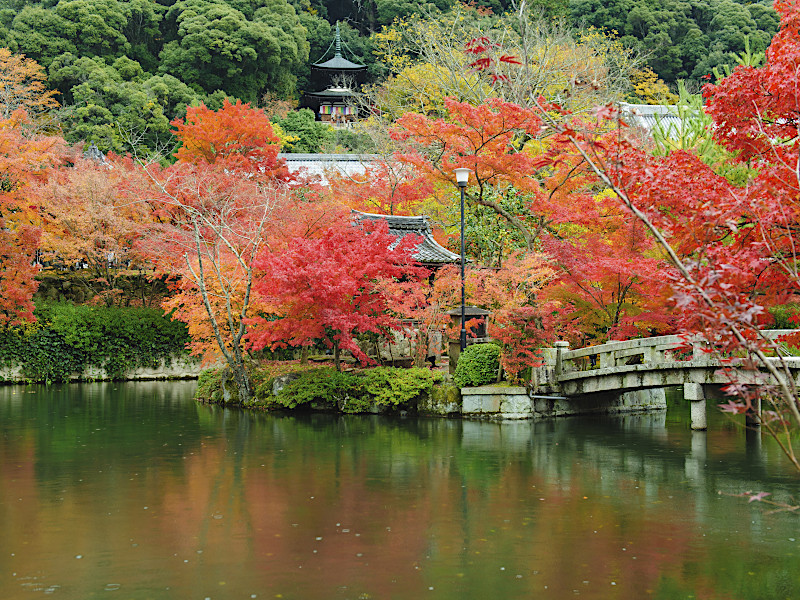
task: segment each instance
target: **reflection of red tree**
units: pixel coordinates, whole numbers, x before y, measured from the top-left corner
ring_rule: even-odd
[[[170,588],[175,597],[212,596],[224,589],[224,597],[259,595],[329,599],[348,586],[342,597],[414,598],[435,582],[438,592],[455,597],[496,597],[500,567],[507,575],[509,597],[566,598],[579,588],[582,597],[639,600],[648,596],[666,577],[693,587],[698,598],[720,597],[710,591],[718,582],[711,570],[687,573],[686,564],[708,563],[714,544],[697,544],[691,496],[677,501],[662,497],[666,492],[645,491],[645,484],[606,465],[577,458],[561,465],[558,479],[528,464],[518,454],[497,452],[467,464],[464,452],[409,455],[406,448],[381,448],[380,461],[369,455],[376,447],[351,440],[340,447],[305,449],[300,445],[264,449],[210,438],[198,446],[166,448],[163,457],[133,470],[108,468],[102,456],[85,469],[86,481],[60,481],[57,495],[42,489],[34,469],[34,441],[13,457],[0,444],[0,465],[14,465],[14,473],[0,473],[17,487],[0,487],[0,510],[5,541],[20,549],[12,570],[24,574],[42,573],[74,597],[87,597],[111,581],[128,590]],[[473,475],[472,468],[491,470]],[[20,506],[18,498],[34,499]]]

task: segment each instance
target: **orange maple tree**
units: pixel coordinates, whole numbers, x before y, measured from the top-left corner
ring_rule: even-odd
[[[175,311],[176,317],[187,322],[192,339],[193,351],[209,360],[222,359],[226,367],[224,374],[234,380],[240,402],[247,403],[254,393],[246,367],[246,350],[244,346],[248,320],[253,309],[253,261],[269,238],[272,216],[286,201],[288,194],[285,183],[290,177],[283,161],[278,159],[278,139],[264,113],[239,102],[232,104],[226,101],[218,112],[202,106],[188,110],[186,121],[174,121],[175,133],[181,143],[176,163],[165,169],[153,164],[145,166],[151,184],[137,195],[149,200],[157,220],[139,246],[157,267],[157,272],[175,276],[175,295],[165,303],[165,308]]]
[[[0,324],[14,324],[24,320],[34,320],[32,297],[37,287],[34,277],[39,268],[35,261],[40,235],[38,207],[31,195],[31,184],[43,179],[51,169],[60,164],[65,156],[65,144],[61,138],[37,135],[27,128],[30,123],[24,110],[19,109],[13,112],[9,118],[0,119],[0,212]]]
[[[129,159],[112,159],[102,165],[91,159],[77,158],[70,169],[52,170],[46,180],[32,188],[39,205],[42,225],[41,256],[43,261],[68,266],[86,261],[88,276],[81,279],[92,297],[110,305],[122,300],[119,279],[139,258],[135,250],[135,244],[153,218],[148,203],[131,201],[124,189],[134,187],[143,174]]]
[[[341,175],[330,178],[331,193],[337,197],[339,201],[351,208],[362,212],[389,215],[411,215],[417,213],[420,203],[434,192],[430,179],[417,173],[411,164],[393,159],[375,161],[366,166],[363,174],[346,176]]]
[[[198,107],[188,107],[185,119],[178,119],[172,122],[174,133],[181,143],[175,155],[180,163],[204,164],[223,164],[226,169],[239,171],[266,179],[289,180],[289,173],[284,162],[279,160],[280,142],[266,113],[238,100],[234,104],[225,98],[221,110],[213,111],[201,103]]]
[[[522,150],[523,141],[538,136],[543,122],[535,111],[493,98],[478,107],[448,97],[444,102],[449,115],[445,118],[432,118],[411,112],[399,119],[392,138],[414,145],[416,149],[399,153],[397,158],[412,165],[435,182],[447,183],[455,187],[454,168],[470,168],[472,172],[468,195],[469,202],[489,207],[521,233],[529,250],[535,249],[537,238],[546,221],[548,197],[543,191],[540,178],[536,177],[541,163],[540,157]],[[524,213],[510,211],[497,201],[491,192],[512,186],[529,194],[530,201]]]
[[[16,110],[23,109],[27,112],[29,121],[27,125],[39,127],[47,127],[53,125],[52,119],[47,118],[50,113],[59,106],[55,98],[57,91],[47,89],[45,69],[35,61],[22,55],[13,53],[7,48],[0,48],[0,118],[9,119]]]
[[[551,130],[540,107],[525,108],[497,99],[477,107],[447,99],[448,118],[437,118],[408,114],[398,121],[397,138],[417,144],[418,150],[401,154],[399,159],[409,162],[432,179],[452,183],[452,169],[458,166],[472,169],[466,195],[468,206],[486,206],[521,234],[524,249],[533,257],[548,261],[559,275],[547,284],[547,291],[535,299],[538,304],[551,300],[550,309],[559,313],[559,335],[576,340],[637,335],[664,330],[669,324],[661,291],[665,281],[653,275],[662,264],[649,236],[608,198],[598,193],[607,187],[566,137]],[[545,326],[534,310],[527,320]],[[480,236],[487,232],[477,227],[466,234]],[[500,247],[500,252],[513,251],[513,243]],[[574,119],[566,121],[573,127],[585,125]],[[466,245],[481,249],[480,239]],[[603,127],[593,130],[603,134]],[[494,263],[502,264],[501,256]]]

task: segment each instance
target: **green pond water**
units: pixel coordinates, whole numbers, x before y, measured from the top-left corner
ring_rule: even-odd
[[[194,404],[194,382],[161,382],[0,388],[0,600],[53,596],[74,599],[496,599],[800,599],[800,517],[730,495],[746,491],[768,491],[778,500],[800,499],[800,480],[772,442],[711,411],[708,433],[691,433],[687,406],[675,399],[666,413],[608,418],[574,418],[540,422],[493,423],[435,419],[249,413]]]

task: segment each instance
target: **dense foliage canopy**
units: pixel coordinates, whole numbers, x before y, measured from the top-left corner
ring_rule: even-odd
[[[152,0],[65,0],[43,2],[10,0],[0,12],[0,46],[36,62],[47,72],[48,86],[59,92],[60,118],[67,142],[93,141],[102,151],[170,154],[170,121],[183,117],[187,106],[203,103],[215,110],[225,97],[259,105],[266,97],[298,100],[304,91],[316,91],[309,66],[331,49],[334,23],[339,23],[344,48],[351,58],[366,65],[369,82],[380,83],[390,74],[401,75],[384,102],[407,104],[399,97],[426,88],[433,98],[424,102],[440,102],[436,95],[452,95],[457,87],[474,86],[475,80],[441,90],[442,73],[430,54],[423,57],[428,66],[407,64],[415,70],[401,74],[386,51],[387,38],[402,42],[410,54],[421,57],[414,44],[425,39],[459,45],[476,35],[474,31],[506,28],[506,41],[522,32],[512,16],[520,7],[507,0],[484,0],[468,5],[446,0],[378,0],[371,2],[315,0],[179,0],[171,3]],[[732,0],[657,3],[653,0],[571,0],[544,0],[524,3],[526,14],[563,19],[561,40],[547,34],[541,43],[552,48],[547,59],[537,58],[550,86],[565,84],[552,74],[560,68],[570,77],[592,80],[621,72],[586,55],[587,40],[618,36],[619,49],[605,52],[640,52],[657,77],[672,85],[679,79],[698,80],[715,69],[733,68],[743,53],[761,54],[777,29],[778,17],[767,1],[748,3]],[[330,138],[320,145],[320,134],[298,121],[295,135],[301,142],[286,147],[291,151],[315,151],[340,146],[362,148],[363,140]],[[625,91],[633,100],[656,101],[665,95],[642,90],[649,73],[638,68],[623,74]],[[443,31],[408,31],[411,17]],[[570,50],[570,36],[581,43]],[[447,21],[462,20],[454,30]],[[410,36],[396,36],[405,27]],[[585,35],[589,25],[596,34]]]
[[[757,55],[772,35],[765,29],[740,30],[744,46],[723,46],[741,52],[734,74],[706,87],[708,113],[693,103],[695,137],[651,143],[631,133],[614,106],[622,98],[657,101],[659,82],[632,47],[645,28],[621,29],[622,39],[597,29],[577,32],[518,8],[502,17],[478,5],[446,6],[386,3],[354,7],[357,27],[341,26],[346,45],[357,49],[376,77],[378,62],[389,76],[367,88],[372,111],[360,126],[379,158],[360,175],[325,174],[329,185],[290,173],[279,151],[329,151],[346,138],[306,110],[291,110],[299,85],[310,85],[306,68],[331,37],[330,15],[343,7],[283,0],[180,0],[170,5],[104,0],[91,8],[84,0],[63,0],[0,13],[1,33],[10,49],[0,56],[6,91],[0,128],[5,174],[0,186],[1,320],[8,325],[31,321],[38,263],[88,268],[93,274],[94,302],[117,303],[119,268],[149,269],[172,282],[163,306],[187,323],[194,353],[225,362],[243,403],[253,395],[246,362],[258,353],[326,346],[370,363],[366,350],[393,335],[408,339],[419,365],[447,325],[447,310],[458,304],[459,279],[449,266],[432,275],[413,265],[414,239],[395,244],[384,226],[357,228],[349,209],[396,214],[428,214],[438,242],[453,247],[459,233],[453,168],[469,167],[465,240],[471,262],[466,278],[467,301],[493,311],[488,333],[502,345],[500,362],[513,379],[538,362],[537,348],[557,337],[581,344],[674,331],[708,315],[679,281],[682,270],[694,268],[705,283],[735,286],[716,291],[719,303],[736,291],[737,303],[792,300],[791,264],[776,260],[793,252],[796,192],[791,181],[796,158],[796,49],[787,2],[777,4],[785,20],[761,67]],[[732,41],[739,35],[719,19],[742,10],[768,28],[770,9],[714,3],[712,23]],[[669,77],[696,77],[697,63],[666,50],[647,59],[682,66]],[[108,157],[80,157],[80,141],[93,141]],[[635,13],[647,22],[645,7],[618,4],[630,26]],[[45,84],[44,67],[63,105],[58,110]],[[760,309],[751,309],[754,328],[764,322]],[[41,22],[61,36],[38,37],[42,29]],[[696,306],[682,322],[676,307]],[[403,11],[422,8],[428,13],[410,18]],[[566,16],[566,6],[540,6]],[[49,116],[60,116],[63,138]]]

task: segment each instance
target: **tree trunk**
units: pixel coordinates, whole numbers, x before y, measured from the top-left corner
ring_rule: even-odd
[[[334,340],[333,344],[334,350],[334,361],[335,367],[337,371],[341,371],[340,356],[340,352],[338,340]]]
[[[248,374],[243,364],[239,364],[231,367],[232,376],[237,387],[240,405],[249,403],[253,396],[252,385]]]

